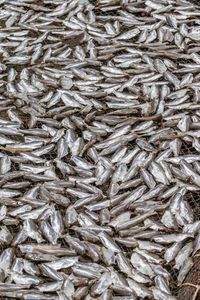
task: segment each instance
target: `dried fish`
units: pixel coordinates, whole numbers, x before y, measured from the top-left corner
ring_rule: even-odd
[[[199,198],[200,178],[200,103],[199,8],[186,1],[163,0],[82,0],[45,0],[35,3],[31,0],[1,0],[0,5],[0,134],[0,242],[3,250],[0,255],[0,297],[31,300],[97,299],[102,300],[175,299],[171,286],[172,276],[169,267],[177,272],[177,288],[183,283],[194,262],[193,257],[200,249],[200,230],[199,212],[193,209]]]

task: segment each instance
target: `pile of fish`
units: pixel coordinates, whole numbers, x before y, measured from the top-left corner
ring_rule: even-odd
[[[5,299],[44,300],[126,300],[145,299],[168,300],[176,299],[172,286],[172,270],[177,273],[177,288],[182,284],[193,264],[193,258],[200,249],[200,223],[187,200],[188,193],[197,193],[200,188],[200,8],[184,0],[39,0],[0,0],[0,204],[0,298]],[[192,149],[188,155],[183,152],[184,146]]]

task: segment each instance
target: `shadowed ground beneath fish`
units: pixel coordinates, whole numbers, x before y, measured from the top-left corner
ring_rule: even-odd
[[[192,300],[196,300],[200,299],[200,251],[194,258],[194,265],[186,277],[184,283],[182,287],[180,287],[178,294],[178,299],[180,300],[185,299]]]

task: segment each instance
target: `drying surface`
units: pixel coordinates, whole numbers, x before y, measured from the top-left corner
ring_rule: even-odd
[[[198,6],[183,0],[53,0],[34,1],[30,0],[0,0],[0,199],[0,299],[45,300],[133,300],[138,299],[175,300],[199,300],[199,286],[200,214],[200,52],[200,10]]]

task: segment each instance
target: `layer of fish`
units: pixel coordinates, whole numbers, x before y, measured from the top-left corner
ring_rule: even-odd
[[[0,184],[0,242],[1,246],[0,261],[0,297],[4,299],[45,300],[94,300],[131,300],[140,299],[175,300],[171,287],[172,277],[169,268],[177,272],[177,288],[182,284],[193,265],[193,258],[200,249],[200,220],[187,199],[200,191],[200,33],[199,8],[184,0],[99,0],[95,1],[81,0],[23,0],[0,0]]]

